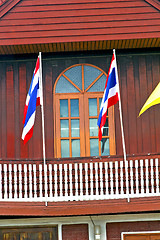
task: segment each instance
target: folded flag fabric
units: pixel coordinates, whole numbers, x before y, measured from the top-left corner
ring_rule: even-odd
[[[103,133],[103,129],[106,121],[106,117],[108,108],[116,104],[119,99],[119,90],[118,81],[117,66],[116,61],[115,54],[113,51],[113,54],[107,78],[106,82],[103,96],[101,104],[99,116],[97,124],[99,127],[99,141],[101,141]]]
[[[149,108],[152,106],[160,103],[160,82],[155,89],[151,94],[143,106],[139,114],[139,116],[143,113]]]
[[[31,138],[33,134],[34,122],[35,122],[36,106],[40,105],[41,101],[41,94],[39,80],[40,82],[40,61],[39,57],[38,57],[32,79],[30,86],[29,91],[27,95],[24,111],[24,117],[23,122],[24,126],[22,134],[22,139],[24,140],[24,144]]]

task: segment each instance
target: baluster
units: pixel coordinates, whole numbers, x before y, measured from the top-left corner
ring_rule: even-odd
[[[133,185],[134,187],[133,178],[133,160],[130,160],[130,177],[131,191],[131,196],[135,195],[134,194],[134,189]]]
[[[123,161],[120,161],[120,172],[121,186],[121,195],[125,194],[124,193],[124,190],[123,185],[124,187],[124,183],[123,180],[124,182],[123,177]]]
[[[72,164],[69,164],[69,174],[70,188],[70,200],[73,201],[73,189],[72,176]]]
[[[19,176],[19,199],[22,199],[22,165],[20,164],[18,164]]]
[[[144,196],[144,180],[143,167],[143,160],[140,160],[141,174],[141,195]]]
[[[43,197],[42,194],[42,164],[40,164],[39,167],[39,185],[40,197],[39,195],[41,202]]]
[[[78,166],[76,162],[75,164],[75,192],[76,200],[78,200]]]
[[[145,163],[146,173],[146,193],[148,196],[149,192],[149,178],[148,165],[148,159],[145,159]]]
[[[58,189],[57,176],[57,164],[54,164],[54,192],[55,190],[54,196],[56,202],[57,200],[58,194],[57,187]]]
[[[52,164],[49,164],[49,180],[50,190],[50,194],[49,195],[51,199],[53,197],[52,188]]]
[[[103,194],[103,170],[102,165],[103,167],[102,163],[103,164],[102,162],[99,163],[100,173],[100,194],[102,198]]]
[[[27,166],[28,165],[24,164],[24,197],[27,198]]]
[[[109,196],[108,182],[108,164],[109,163],[105,162],[105,179],[106,193],[106,198],[110,197]]]
[[[88,163],[85,163],[85,182],[86,196],[86,200],[90,199],[89,198],[88,189]]]
[[[33,164],[33,172],[34,176],[33,174],[34,178],[34,198],[37,198],[37,184],[36,171],[36,164]]]
[[[120,194],[119,193],[118,188],[118,162],[116,160],[115,165],[115,172],[116,186],[116,195]]]
[[[151,193],[154,193],[154,179],[153,166],[153,159],[150,159],[151,173]]]
[[[138,177],[138,160],[135,160],[135,164],[136,176],[136,194],[138,195],[139,194],[139,190]]]
[[[32,166],[33,165],[29,164],[29,197],[31,200],[32,196]]]
[[[125,161],[125,167],[126,181],[126,193],[128,200],[129,203],[129,182],[128,169],[128,161]]]
[[[99,192],[98,191],[98,166],[96,165],[98,165],[96,161],[95,166],[95,179],[96,193],[96,199],[98,199]]]
[[[156,192],[158,195],[159,191],[159,178],[158,165],[158,158],[155,159],[156,171]]]
[[[83,182],[82,169],[82,163],[79,164],[80,176],[80,200],[83,200]]]
[[[12,164],[9,164],[9,198],[12,199]]]
[[[65,178],[65,201],[68,201],[68,182],[67,169],[67,164],[64,164]]]
[[[60,180],[60,200],[62,200],[63,194],[63,190],[62,177],[62,164],[59,164],[59,168]]]
[[[14,197],[16,200],[17,196],[17,164],[14,164]]]
[[[110,182],[111,192],[111,196],[112,198],[114,193],[113,190],[113,163],[111,162],[109,162],[110,172]]]
[[[90,163],[90,186],[91,190],[90,195],[91,195],[91,199],[93,199],[93,163]]]
[[[2,164],[0,164],[0,200],[2,200]]]
[[[7,164],[4,164],[4,199],[7,199]]]

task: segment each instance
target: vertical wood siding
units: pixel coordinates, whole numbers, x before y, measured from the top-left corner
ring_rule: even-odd
[[[123,114],[124,129],[127,153],[129,154],[148,153],[152,153],[159,152],[160,140],[160,126],[159,122],[160,116],[160,105],[156,105],[148,110],[140,117],[138,117],[139,112],[148,97],[159,82],[160,70],[160,54],[126,54],[117,56],[118,67],[120,83]],[[37,108],[36,121],[32,138],[25,146],[21,139],[24,104],[31,80],[36,60],[24,61],[12,61],[8,59],[8,61],[0,61],[0,113],[0,158],[7,159],[42,159],[42,139],[40,107]],[[43,59],[43,77],[44,99],[45,126],[46,148],[46,156],[49,160],[54,158],[54,130],[53,113],[54,109],[53,102],[53,91],[54,83],[59,74],[65,69],[70,66],[77,63],[89,63],[95,65],[108,72],[111,56],[107,56],[91,57],[91,56],[71,58],[68,57]],[[122,154],[121,132],[120,128],[118,104],[116,104],[115,109],[116,141],[117,156]]]

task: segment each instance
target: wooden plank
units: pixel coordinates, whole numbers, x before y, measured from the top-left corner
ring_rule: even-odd
[[[139,72],[140,90],[140,96],[141,100],[140,102],[142,107],[147,99],[149,97],[150,93],[148,93],[147,86],[146,71],[145,56],[140,56],[139,59]],[[150,148],[151,144],[150,139],[150,133],[149,116],[149,112],[147,111],[141,116],[142,124],[142,135],[143,143],[142,147],[143,147],[142,151],[148,153],[146,152],[150,152]]]
[[[92,36],[107,35],[105,36],[113,35],[117,36],[118,34],[122,35],[123,34],[132,35],[142,33],[140,34],[144,33],[153,34],[153,32],[158,33],[156,34],[160,35],[160,33],[157,28],[157,26],[152,26],[148,27],[143,26],[143,27],[140,26],[138,27],[139,26],[132,28],[131,27],[125,28],[124,27],[120,28],[114,28],[88,29],[82,29],[78,31],[75,29],[56,30],[51,31],[49,30],[43,31],[43,35],[41,35],[41,33],[37,31],[25,32],[24,31],[22,36],[22,32],[18,32],[8,33],[7,35],[3,33],[0,33],[0,37],[2,41],[4,40],[19,39],[31,38],[32,39],[39,38],[37,37],[42,38],[46,37],[47,38],[52,36],[55,37],[70,37],[74,36],[74,37],[83,35],[84,36]],[[21,53],[23,53],[22,49],[20,49]],[[145,45],[142,46],[145,47]]]
[[[54,147],[53,138],[54,140],[53,131],[54,133],[53,124],[53,120],[52,122],[53,116],[53,82],[52,69],[52,65],[47,61],[46,60],[43,64],[43,70],[44,68],[43,75],[43,81],[45,81],[44,95],[45,111],[45,124],[46,142],[46,157],[48,158],[52,158],[54,155],[54,150],[53,145]],[[53,67],[53,69],[57,68],[57,65]],[[51,107],[48,107],[49,106]]]
[[[134,74],[135,93],[136,107],[136,116],[138,117],[141,107],[142,107],[140,95],[141,90],[140,86],[139,75],[139,57],[137,56],[133,56],[133,60]],[[137,153],[141,153],[142,152],[142,148],[143,144],[142,143],[142,120],[143,119],[139,118],[137,120]]]
[[[32,22],[29,18],[22,19],[24,18],[17,19],[17,18],[11,20],[10,22],[11,19],[1,19],[1,26],[12,26],[16,25],[19,26],[23,25],[44,24],[71,23],[76,23],[81,22],[79,23],[96,22],[106,22],[125,21],[129,21],[136,20],[134,21],[141,20],[146,20],[150,19],[152,22],[152,19],[158,19],[159,21],[159,13],[155,13],[148,13],[142,14],[144,13],[134,14],[125,14],[109,15],[105,14],[98,16],[100,15],[95,15],[94,18],[94,22],[93,20],[93,16],[83,16],[70,17],[68,16],[67,18],[62,16],[58,18],[53,17],[47,17],[44,15],[42,19],[39,19],[37,14],[37,18],[32,18]]]
[[[122,1],[116,2],[106,2],[86,3],[85,4],[79,3],[68,4],[68,2],[65,4],[56,4],[52,2],[52,4],[48,4],[48,0],[44,5],[44,3],[40,5],[39,2],[35,3],[35,6],[34,4],[25,6],[21,4],[17,5],[17,7],[13,8],[11,12],[13,13],[24,12],[28,12],[32,11],[36,12],[41,11],[63,11],[68,10],[91,9],[105,9],[116,8],[143,7],[148,7],[148,5],[141,1],[130,2],[126,2],[128,3]]]
[[[155,59],[156,58],[152,56],[154,55],[150,55],[146,56],[146,77],[147,81],[148,93],[151,93],[154,89],[158,83],[158,81],[152,78],[152,73],[153,75],[152,68],[152,67],[155,63],[156,65]],[[155,122],[156,124],[155,112],[156,114],[156,109],[153,107],[152,106],[149,110],[149,116],[150,130],[151,144],[150,149],[151,147],[151,152],[155,152],[157,151],[156,146],[156,137],[158,129],[160,129],[158,124],[156,127]],[[157,69],[156,70],[157,72]],[[160,115],[159,116],[160,118]]]
[[[19,77],[18,67],[18,63],[14,63],[13,65],[13,69],[14,85],[14,94],[15,110],[14,108],[15,112],[14,114],[15,118],[15,155],[14,157],[18,159],[19,157],[20,159],[20,143],[21,137],[19,116],[20,116],[19,111],[20,110],[19,105],[20,104],[19,101],[20,100],[19,95],[19,80],[18,75]]]
[[[35,0],[25,0],[27,1],[22,1],[21,6],[36,5],[44,5],[44,0],[43,2],[43,0],[39,0],[37,4],[37,1]],[[84,4],[91,3],[97,3],[97,1],[95,0],[68,0],[67,3],[68,4],[82,4],[86,3]],[[60,2],[57,0],[55,0],[54,3],[55,4],[57,5],[66,4],[66,0],[61,0]],[[139,2],[139,0],[129,0],[131,1],[127,0],[123,0],[120,2],[126,2],[124,3],[128,4],[128,2]],[[46,4],[52,5],[53,3],[53,1],[51,0],[47,0],[47,3],[45,3]],[[100,2],[104,3],[107,1],[105,0],[100,0]],[[118,2],[121,0],[113,0],[115,1],[114,2]],[[112,0],[108,1],[111,2],[113,2]]]
[[[127,93],[128,99],[127,97],[128,109],[128,127],[130,147],[129,152],[134,154],[138,152],[137,149],[137,123],[136,118],[137,120],[136,107],[135,91],[134,80],[134,72],[133,63],[133,59],[130,55],[127,59],[126,64],[126,68],[127,86]]]
[[[22,120],[23,122],[23,116],[25,104],[26,96],[27,96],[26,87],[26,65],[24,64],[19,64],[18,69],[19,79],[19,120],[19,132],[20,150],[20,158],[28,158],[28,146],[26,143],[24,146],[23,140],[21,138],[22,131],[23,129],[23,125]]]
[[[14,158],[15,156],[15,117],[14,112],[15,114],[14,101],[14,90],[13,73],[13,65],[8,65],[6,71],[6,93],[7,111],[7,129],[7,157],[10,158]]]
[[[129,125],[128,114],[129,110],[128,106],[128,102],[127,83],[127,61],[126,57],[118,57],[117,55],[117,61],[119,76],[120,92],[121,96],[122,108],[123,124],[124,128],[124,135],[126,147],[126,151],[128,154],[130,147],[130,143],[129,138],[130,140],[129,133]],[[119,134],[120,135],[116,136],[116,143],[117,141],[121,144],[116,144],[117,146],[117,153],[122,154],[123,152],[122,140],[122,136],[121,129],[119,129]],[[117,117],[116,124],[120,126],[120,119],[119,115]],[[117,139],[118,136],[118,141]],[[117,113],[119,114],[119,112]],[[115,117],[116,119],[116,116]]]
[[[160,70],[160,58],[159,56],[155,56],[151,64],[152,64],[152,72],[153,86],[153,90],[154,90],[156,86],[157,86],[159,82]],[[155,137],[156,143],[156,151],[160,151],[158,150],[160,145],[159,146],[160,142],[160,127],[158,123],[158,119],[160,118],[160,113],[159,109],[160,105],[158,103],[158,105],[151,107],[154,109],[155,115],[155,119],[156,133]],[[152,125],[152,120],[151,122],[151,127]],[[149,108],[148,112],[150,110]]]
[[[54,17],[69,17],[84,16],[107,15],[105,14],[113,16],[111,15],[134,14],[139,14],[144,13],[142,14],[149,13],[157,13],[157,10],[153,8],[153,9],[149,7],[141,7],[137,8],[131,7],[133,8],[122,8],[120,12],[119,9],[120,8],[114,8],[114,12],[113,9],[98,9],[94,10],[90,9],[70,11],[54,11]],[[5,19],[15,19],[19,18],[23,19],[28,18],[32,19],[33,18],[38,18],[39,15],[39,18],[53,17],[53,12],[47,11],[49,12],[35,12],[33,15],[33,12],[23,12],[13,13],[11,12],[5,16]]]

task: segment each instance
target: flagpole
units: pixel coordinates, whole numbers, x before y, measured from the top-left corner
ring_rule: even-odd
[[[44,112],[43,97],[43,93],[42,78],[42,65],[41,56],[41,52],[39,52],[40,68],[40,82],[39,80],[40,86],[40,92],[41,96],[40,99],[41,109],[42,125],[42,136],[43,152],[43,159],[44,169],[45,185],[45,195],[46,201],[45,203],[47,207],[47,169],[46,160],[45,145],[45,138],[44,123]]]
[[[125,165],[126,181],[126,187],[128,198],[128,203],[129,201],[129,193],[128,178],[128,164],[126,156],[126,149],[125,145],[124,130],[123,125],[122,114],[121,99],[120,92],[119,83],[118,72],[117,68],[117,64],[116,63],[115,71],[116,69],[116,74],[118,83],[118,87],[119,103],[119,108],[120,120],[121,128],[122,140],[123,152]],[[116,60],[116,56],[115,49],[113,49],[113,53],[115,57],[115,61]],[[117,63],[117,61],[115,62]]]

